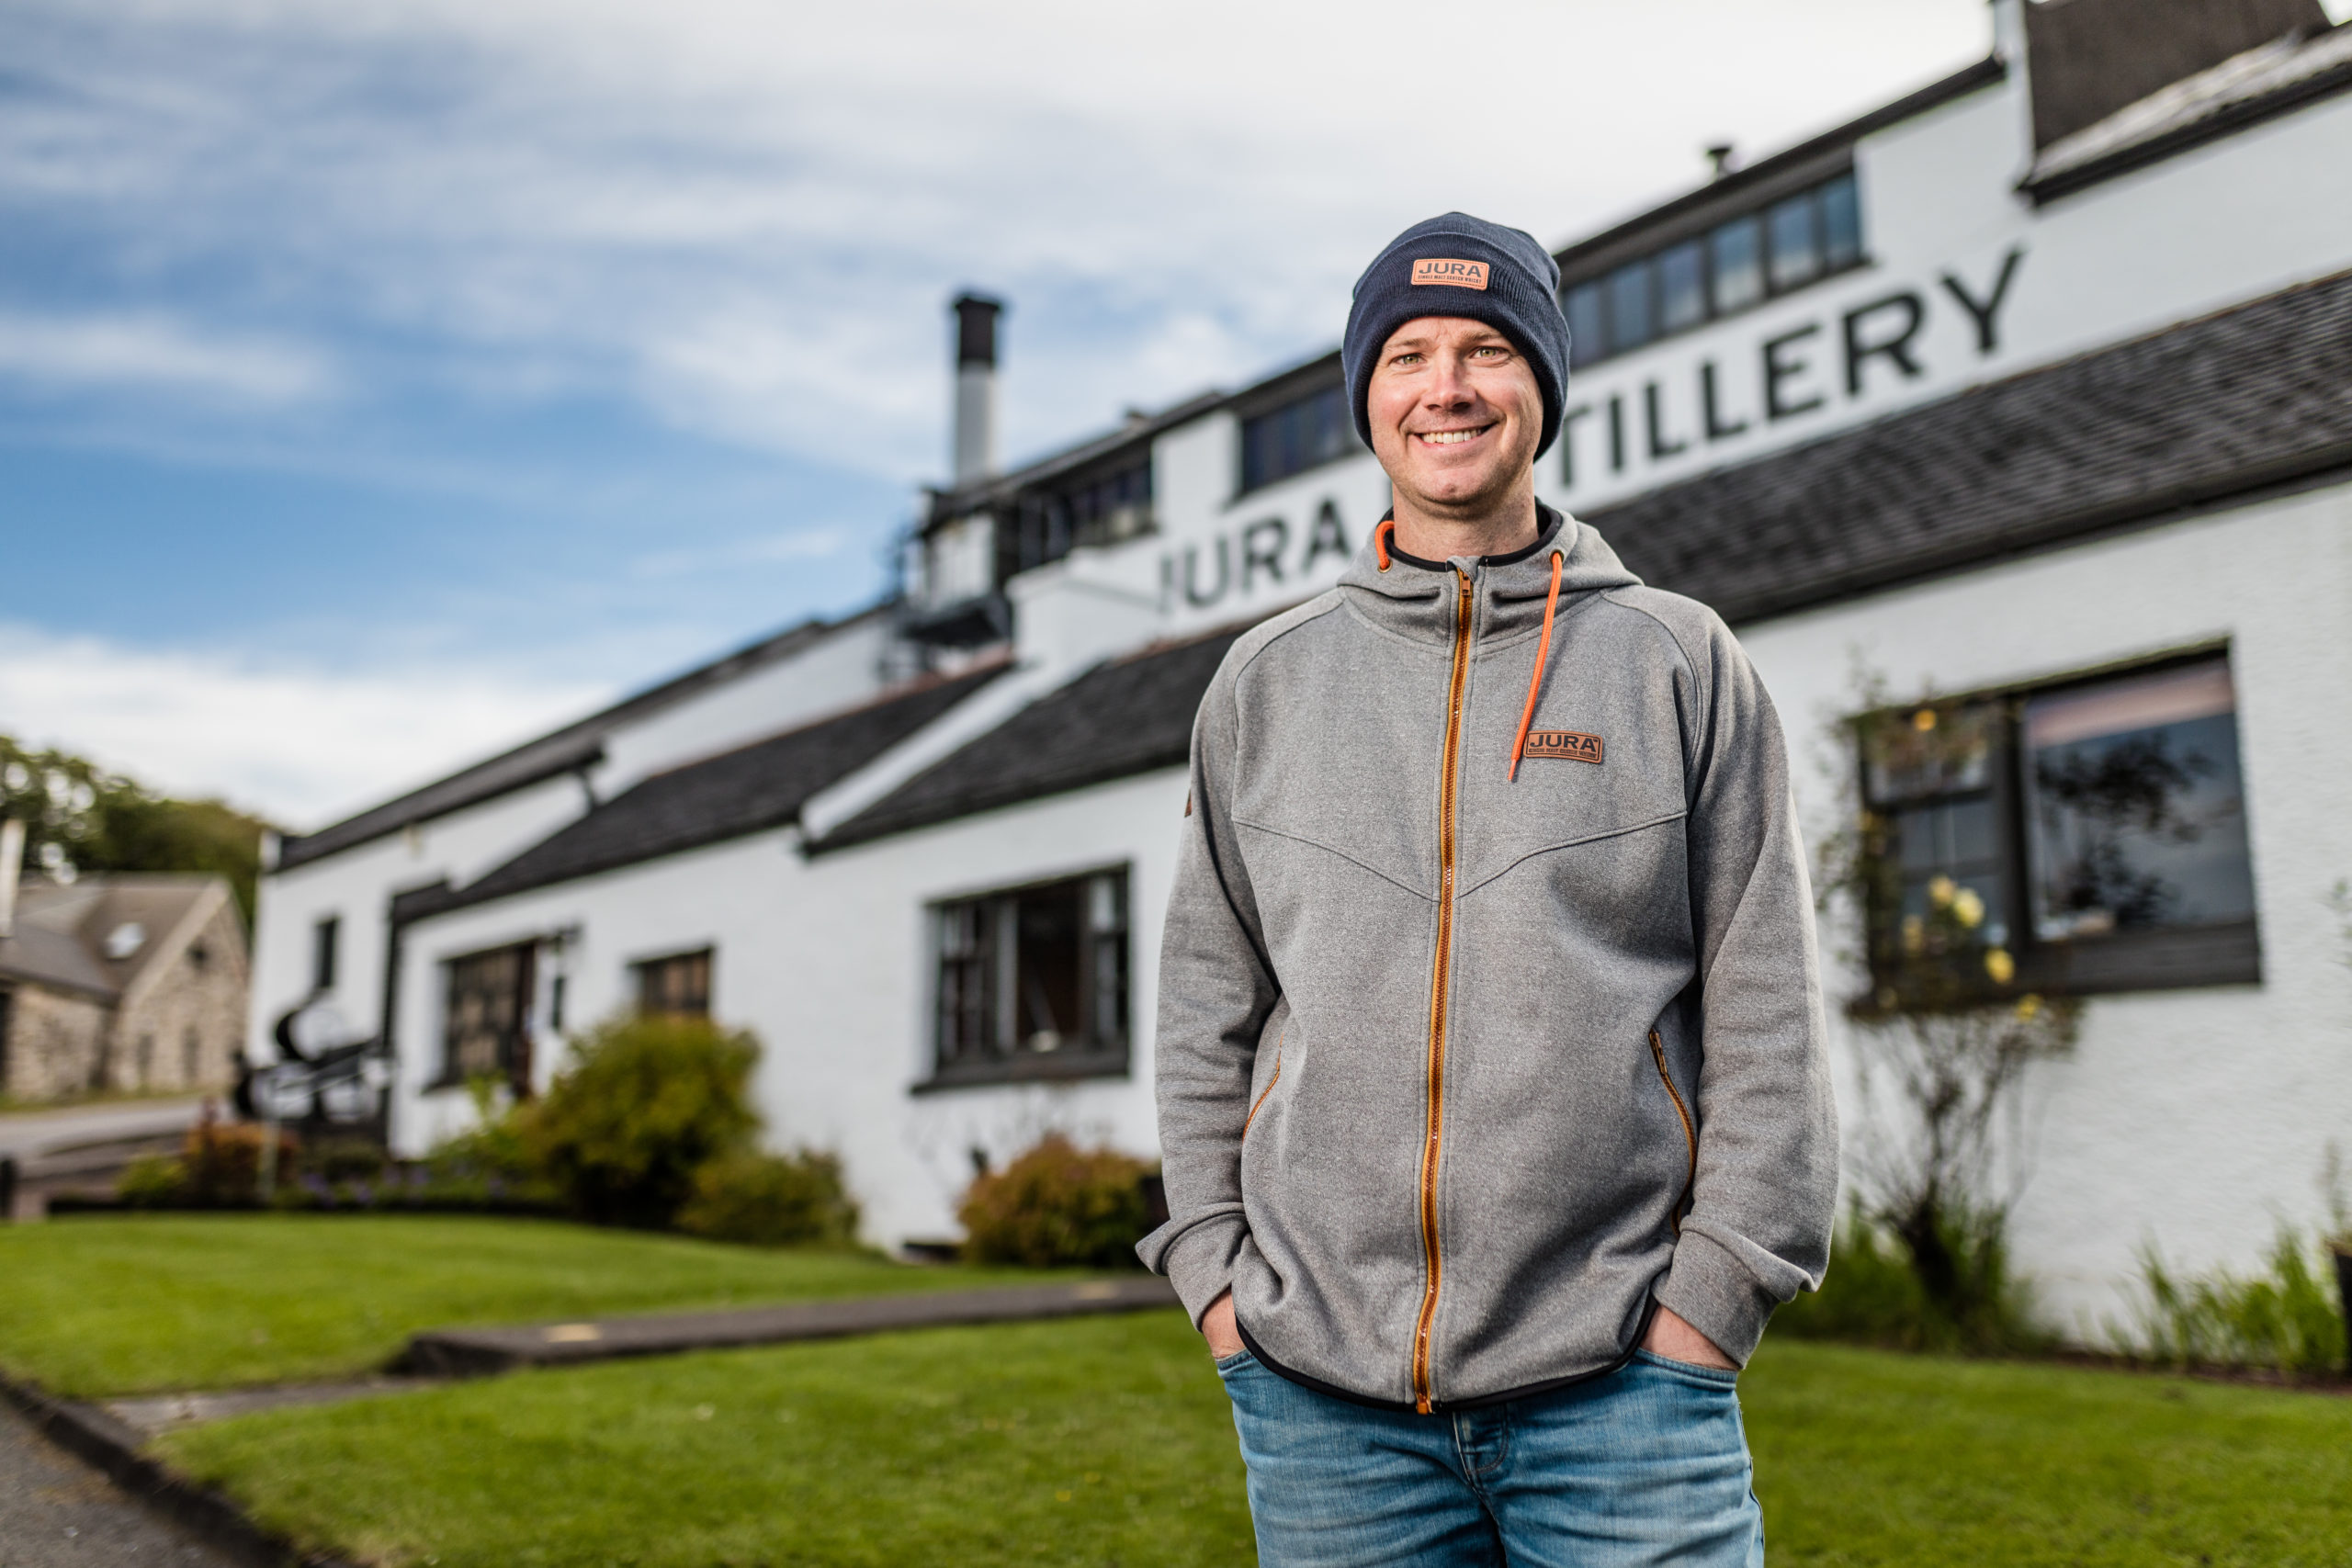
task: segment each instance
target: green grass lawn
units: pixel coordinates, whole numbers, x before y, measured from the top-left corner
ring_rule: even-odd
[[[907,1267],[859,1253],[765,1250],[537,1220],[466,1217],[245,1215],[64,1218],[43,1224],[0,1226],[0,1367],[71,1396],[207,1388],[356,1374],[384,1364],[416,1330],[1035,1280],[1036,1272]]]
[[[264,1519],[308,1542],[399,1565],[631,1564],[638,1568],[826,1564],[1224,1564],[1250,1560],[1248,1517],[1230,1420],[1213,1370],[1180,1315],[1154,1314],[1027,1325],[940,1330],[515,1376],[327,1407],[281,1411],[173,1433],[160,1446],[169,1461],[244,1499]],[[2344,1564],[2352,1562],[2352,1400],[2040,1365],[1966,1362],[1792,1342],[1770,1344],[1742,1384],[1774,1564]]]

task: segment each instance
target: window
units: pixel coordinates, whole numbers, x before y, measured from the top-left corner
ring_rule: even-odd
[[[1659,257],[1660,301],[1660,322],[1663,330],[1672,333],[1703,321],[1706,311],[1702,251],[1699,242],[1693,241],[1666,250]]]
[[[339,937],[339,916],[327,916],[314,922],[311,947],[311,992],[315,995],[333,990],[336,980]]]
[[[1770,249],[1770,277],[1774,291],[1784,291],[1811,281],[1820,270],[1815,203],[1810,192],[1777,204],[1768,211],[1766,229]]]
[[[1651,265],[1645,259],[1617,269],[1608,278],[1608,343],[1611,352],[1623,353],[1647,343],[1653,335]]]
[[[2231,676],[2226,659],[2207,657],[2130,674],[1869,716],[1863,723],[1863,777],[1871,869],[1871,954],[1880,1005],[1890,1006],[1928,976],[1992,994],[2041,990],[2089,992],[2250,981],[2260,977]]]
[[[1709,240],[1713,272],[1713,303],[1716,313],[1723,314],[1745,309],[1763,298],[1761,228],[1758,220],[1748,216],[1717,227]]]
[[[446,964],[446,986],[443,1085],[459,1084],[486,1074],[504,1079],[518,1094],[527,1093],[530,1080],[529,1021],[534,947],[521,943],[453,959]]]
[[[1605,355],[1605,337],[1601,288],[1599,283],[1586,283],[1568,290],[1565,308],[1571,337],[1571,368],[1579,367]]]
[[[1151,469],[1148,460],[1081,485],[1069,492],[1066,498],[1073,537],[1078,544],[1095,545],[1114,543],[1148,533],[1152,525],[1151,505],[1152,496]]]
[[[712,950],[705,949],[636,964],[638,1011],[650,1015],[708,1016],[710,1010]]]
[[[2023,718],[2032,873],[2030,888],[2033,931],[2040,941],[2064,942],[2138,930],[2221,925],[2252,919],[2254,907],[2235,733],[2233,688],[2226,663],[2217,660],[2153,675],[2079,688],[2028,701]]]
[[[1118,1075],[1127,1070],[1127,875],[1122,869],[938,905],[933,913],[938,969],[935,1001],[935,1074],[925,1089],[1019,1078]]]
[[[1246,492],[1351,454],[1359,446],[1343,387],[1332,384],[1241,422],[1241,490]]]
[[[1863,263],[1861,219],[1855,176],[1848,172],[1773,202],[1769,207],[1720,222],[1702,236],[1686,239],[1612,268],[1602,276],[1572,279],[1562,296],[1571,335],[1572,364],[1580,367],[1639,348],[1658,338],[1689,330]]]

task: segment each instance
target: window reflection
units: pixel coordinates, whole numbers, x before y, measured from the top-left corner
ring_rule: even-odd
[[[1810,193],[1775,204],[1768,212],[1768,231],[1770,248],[1770,276],[1774,290],[1788,289],[1811,279],[1821,267],[1815,221],[1815,206]]]
[[[2224,660],[2079,688],[2030,701],[2025,711],[2026,783],[2029,798],[2034,934],[2043,941],[2075,940],[2123,930],[2215,924],[2249,919],[2254,911],[2231,675]]]
[[[1758,219],[1749,217],[1725,223],[1715,230],[1711,239],[1713,281],[1713,303],[1718,314],[1742,309],[1758,301],[1763,295],[1760,228]]]
[[[1660,312],[1662,329],[1672,333],[1695,324],[1704,319],[1706,310],[1702,250],[1698,242],[1694,241],[1665,250],[1659,257]]]
[[[1649,341],[1654,334],[1652,278],[1647,262],[1638,262],[1618,269],[1608,278],[1609,330],[1611,351],[1622,353]]]

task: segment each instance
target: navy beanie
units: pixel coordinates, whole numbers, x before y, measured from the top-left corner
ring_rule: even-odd
[[[1569,361],[1569,333],[1557,299],[1558,268],[1551,254],[1531,235],[1456,211],[1415,224],[1388,244],[1356,282],[1342,347],[1343,371],[1356,429],[1368,447],[1373,443],[1366,405],[1370,377],[1382,347],[1398,326],[1429,316],[1472,318],[1501,331],[1525,354],[1539,383],[1544,413],[1538,457],[1552,446],[1560,427]]]

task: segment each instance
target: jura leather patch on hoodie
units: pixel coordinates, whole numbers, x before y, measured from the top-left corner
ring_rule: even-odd
[[[1566,760],[1600,764],[1603,761],[1604,740],[1597,735],[1560,730],[1532,730],[1528,733],[1522,757],[1528,760],[1542,758]]]
[[[1474,260],[1433,258],[1415,260],[1409,280],[1413,286],[1446,286],[1485,290],[1488,288],[1489,271],[1487,263]]]

